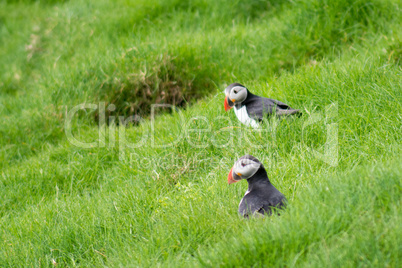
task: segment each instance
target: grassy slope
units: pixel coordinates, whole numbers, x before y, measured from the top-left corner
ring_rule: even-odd
[[[400,134],[401,130],[400,3],[391,1],[339,1],[335,4],[324,1],[266,2],[221,1],[212,5],[206,1],[195,1],[184,5],[180,1],[138,2],[119,1],[119,5],[98,1],[87,4],[76,1],[48,3],[22,2],[0,5],[1,39],[1,79],[0,111],[3,123],[0,127],[1,140],[0,215],[0,266],[51,265],[52,260],[69,265],[211,265],[232,265],[241,263],[245,266],[264,264],[288,266],[299,265],[397,266],[400,261],[400,235],[401,155]],[[125,113],[123,102],[132,91],[149,89],[151,93],[144,105],[154,102],[154,97],[175,81],[185,91],[208,97],[180,113],[158,117],[155,123],[155,143],[162,144],[183,136],[173,147],[152,149],[151,124],[147,119],[140,126],[126,129],[126,138],[134,143],[143,137],[145,143],[137,148],[119,147],[119,136],[114,147],[81,149],[70,144],[65,137],[63,106],[102,100],[113,102]],[[273,182],[289,199],[289,210],[282,216],[264,220],[245,221],[236,216],[237,205],[245,190],[245,182],[229,187],[224,180],[235,159],[247,152],[261,158]],[[279,99],[306,110],[303,119],[279,122],[275,132],[270,131],[273,121],[261,135],[239,126],[233,113],[224,114],[221,89],[233,80],[243,82],[258,94]],[[338,125],[339,163],[334,168],[313,155],[309,147],[322,152],[326,137],[325,126],[331,123]],[[82,115],[73,122],[73,132],[83,140],[97,140],[98,130],[92,115]],[[338,115],[306,128],[302,126],[314,112],[325,117],[325,106],[338,103]],[[183,132],[183,121],[187,129],[209,128],[209,132]],[[244,137],[261,146],[250,148]]]

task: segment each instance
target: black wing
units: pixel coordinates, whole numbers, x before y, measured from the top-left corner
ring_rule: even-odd
[[[277,100],[266,98],[261,97],[251,94],[247,98],[242,104],[247,105],[247,111],[250,117],[256,120],[261,121],[265,117],[270,115],[274,113],[279,117],[287,115],[300,114],[300,111],[292,108],[288,105],[284,103]]]
[[[271,204],[266,204],[261,207],[257,212],[261,214],[268,215],[268,216],[272,215],[273,212],[275,212],[279,214],[277,211],[274,210],[278,209],[282,209],[286,208],[286,200],[284,197],[279,201],[275,202]],[[273,210],[275,211],[272,211]]]
[[[257,212],[258,213],[266,215],[271,215],[273,208],[282,209],[286,207],[286,198],[278,191],[273,195],[268,198],[263,198],[261,195],[249,193],[243,198],[239,206],[239,213],[245,217],[252,215]]]

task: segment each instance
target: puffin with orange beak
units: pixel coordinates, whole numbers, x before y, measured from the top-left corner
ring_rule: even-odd
[[[233,108],[234,108],[235,113],[240,122],[247,126],[250,126],[257,129],[259,126],[258,122],[262,121],[264,118],[274,114],[279,118],[289,115],[301,115],[300,111],[292,108],[286,104],[276,100],[262,97],[253,94],[244,86],[238,83],[234,83],[225,88],[225,97],[224,104],[225,112]]]
[[[271,184],[265,169],[261,162],[253,156],[249,155],[245,155],[237,160],[228,175],[228,183],[231,184],[239,181],[243,179],[246,179],[248,183],[248,189],[240,202],[238,212],[243,216],[247,218],[251,215],[255,216],[260,215],[272,215],[274,209],[284,209],[286,206],[286,199],[284,195]]]

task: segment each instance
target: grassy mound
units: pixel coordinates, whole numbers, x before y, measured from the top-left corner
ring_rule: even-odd
[[[9,1],[0,3],[0,112],[2,119],[0,126],[0,266],[214,266],[398,266],[400,259],[401,153],[400,135],[401,129],[401,3],[397,1],[213,1],[116,1]],[[228,186],[226,182],[227,173],[235,160],[246,153],[256,156],[263,162],[272,181],[289,199],[289,208],[281,217],[246,221],[237,216],[237,206],[246,189],[245,183]],[[224,113],[222,89],[233,81],[240,81],[256,94],[277,99],[303,110],[303,118],[279,121],[272,119],[258,132],[241,126],[232,112]],[[115,125],[121,115],[124,121],[129,115],[140,115],[143,120],[136,126]],[[159,116],[149,116],[152,104],[173,104],[187,109],[156,108]],[[78,105],[94,103],[94,109],[81,110],[66,123],[68,113]],[[95,119],[103,117],[109,124],[99,126]],[[87,148],[76,146],[77,141],[88,144]]]

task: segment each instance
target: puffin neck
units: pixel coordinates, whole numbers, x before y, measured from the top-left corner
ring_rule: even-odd
[[[253,94],[246,88],[247,92],[247,96],[245,100],[240,103],[236,104],[235,103],[235,107],[238,109],[241,109],[242,107],[242,106],[246,105],[249,101],[250,100],[254,98],[256,96]]]
[[[253,94],[247,89],[247,95],[246,99],[240,104],[244,105],[253,100],[257,97],[257,98],[259,97]]]
[[[267,174],[265,169],[262,163],[259,169],[253,176],[248,179],[247,180],[249,187],[247,188],[251,191],[256,185],[271,185],[271,182],[270,182]]]

